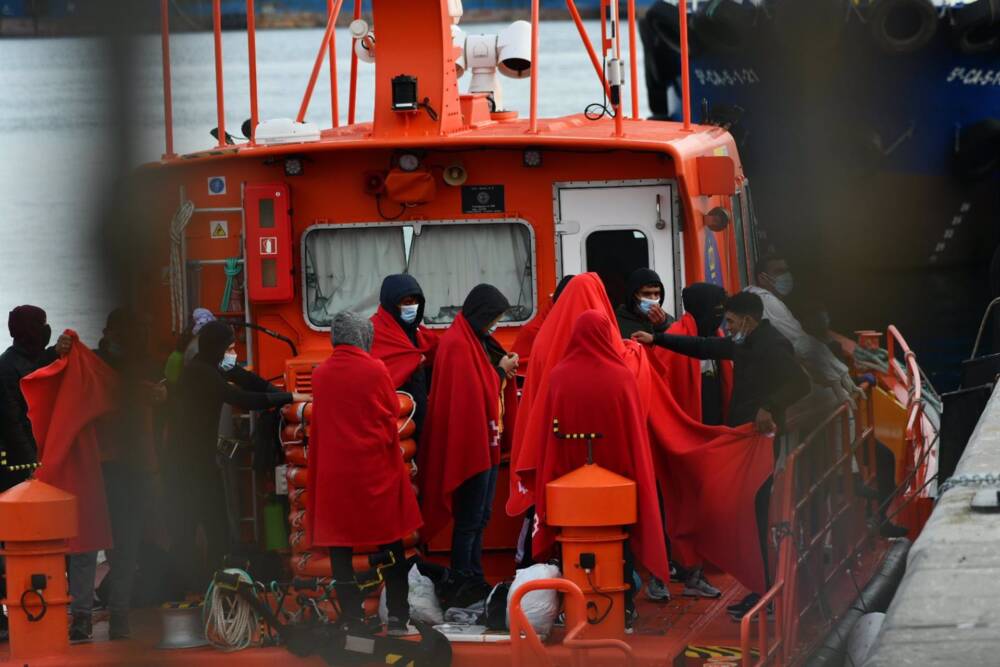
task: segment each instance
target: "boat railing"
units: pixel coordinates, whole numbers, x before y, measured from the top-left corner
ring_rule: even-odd
[[[521,606],[522,599],[529,592],[541,590],[554,590],[564,593],[564,607],[567,631],[562,643],[571,650],[572,664],[576,667],[583,667],[586,663],[586,651],[592,649],[609,649],[621,651],[624,664],[630,667],[634,664],[632,649],[625,641],[614,639],[584,639],[580,636],[588,626],[584,594],[576,584],[566,579],[551,578],[529,581],[518,587],[512,595],[509,604],[512,667],[533,666],[552,666],[553,662],[544,645],[529,622]]]
[[[639,120],[637,22],[635,0],[626,0],[627,30],[621,30],[619,0],[601,0],[601,50],[606,62],[609,51],[616,62],[621,60],[622,34],[628,34],[629,72],[631,119]],[[328,60],[331,95],[330,103],[333,128],[339,126],[339,112],[336,41],[336,27],[344,0],[327,0],[327,23],[296,118],[299,123],[304,122],[324,59]],[[161,58],[163,90],[165,144],[163,160],[175,159],[173,135],[170,53],[170,0],[160,0]],[[212,0],[212,16],[216,93],[217,139],[219,149],[227,146],[225,123],[221,0]],[[254,0],[247,0],[246,5],[250,120],[249,147],[256,146],[255,133],[259,120],[258,91]],[[531,41],[530,104],[528,133],[538,133],[538,93],[540,0],[531,0]],[[681,47],[683,115],[685,131],[691,127],[686,0],[679,0],[679,12]],[[583,46],[607,95],[612,98],[607,72],[587,32],[574,0],[566,0],[567,9],[578,30]],[[347,124],[352,125],[356,122],[358,66],[358,55],[352,41]],[[614,125],[614,136],[623,137],[624,99],[619,95],[610,103]],[[360,19],[362,15],[362,0],[354,0],[353,19]]]

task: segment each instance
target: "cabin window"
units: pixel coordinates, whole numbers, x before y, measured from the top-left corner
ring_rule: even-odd
[[[347,309],[369,317],[377,309],[379,290],[384,276],[395,273],[411,273],[422,286],[426,300],[424,319],[428,325],[446,325],[452,322],[469,291],[479,283],[492,283],[505,295],[513,306],[502,322],[515,323],[527,321],[534,314],[534,289],[532,237],[528,226],[519,222],[462,223],[428,222],[417,225],[338,226],[315,228],[305,236],[305,310],[310,323],[317,327],[328,327],[335,312]]]
[[[586,261],[586,269],[598,274],[605,286],[612,304],[626,303],[626,284],[629,275],[638,268],[648,268],[650,264],[649,239],[642,231],[635,229],[596,230],[587,236],[585,241]]]

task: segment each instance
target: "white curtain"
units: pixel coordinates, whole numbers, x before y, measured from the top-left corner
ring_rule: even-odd
[[[532,280],[530,257],[530,236],[526,227],[520,224],[502,223],[481,224],[424,225],[420,234],[414,236],[410,252],[409,271],[420,283],[426,298],[425,320],[430,323],[447,323],[453,319],[471,288],[480,283],[488,283],[497,287],[511,303],[512,309],[505,320],[523,321],[529,318],[533,308]]]
[[[406,264],[402,230],[397,226],[315,230],[306,239],[306,288],[307,307],[310,319],[315,326],[329,326],[334,314],[342,310],[350,310],[367,318],[377,310],[379,293],[383,278],[387,275],[404,272]]]

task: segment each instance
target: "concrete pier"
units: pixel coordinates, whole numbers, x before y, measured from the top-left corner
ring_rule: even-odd
[[[972,512],[970,504],[977,490],[988,489],[1000,491],[1000,482],[991,485],[957,486],[946,491],[938,502],[930,519],[910,551],[905,576],[891,605],[874,649],[863,665],[870,667],[1000,665],[1000,514]],[[1000,392],[995,390],[955,472],[956,477],[990,474],[1000,479]]]

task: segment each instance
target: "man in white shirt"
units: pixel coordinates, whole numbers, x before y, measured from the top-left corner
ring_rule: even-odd
[[[818,386],[830,388],[839,403],[849,401],[854,405],[855,399],[861,396],[861,391],[854,382],[846,365],[837,358],[825,344],[805,332],[802,326],[782,300],[790,295],[794,286],[794,281],[786,260],[780,256],[770,255],[760,259],[757,264],[756,285],[748,287],[747,291],[757,294],[762,300],[764,308],[764,318],[792,343],[797,358]]]

